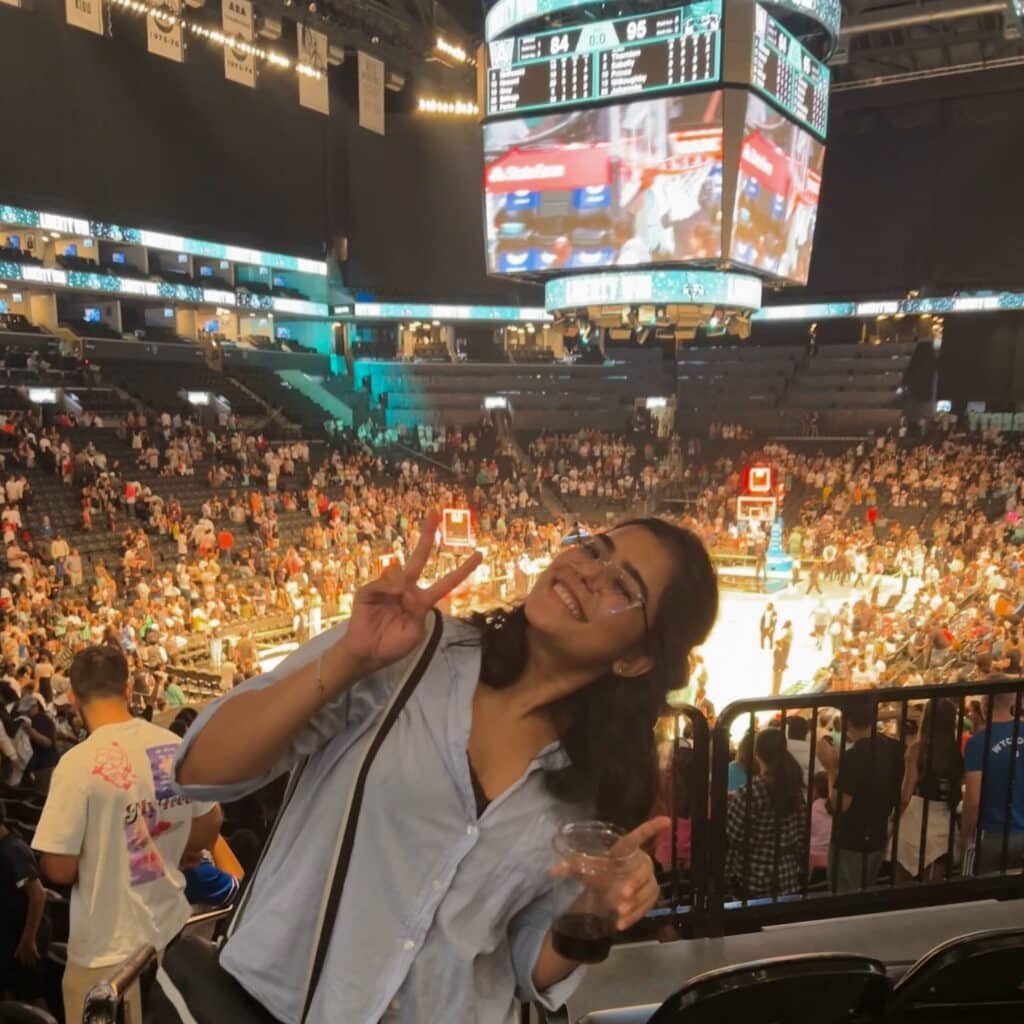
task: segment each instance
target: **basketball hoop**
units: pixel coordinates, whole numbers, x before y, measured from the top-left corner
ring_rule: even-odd
[[[774,497],[751,496],[739,496],[737,500],[737,520],[755,523],[772,523],[776,516],[777,502]]]

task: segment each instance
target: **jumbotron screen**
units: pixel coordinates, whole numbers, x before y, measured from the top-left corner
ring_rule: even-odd
[[[491,273],[539,273],[569,269],[644,265],[683,260],[719,259],[721,254],[722,178],[723,141],[721,91],[713,91],[484,124],[485,224],[488,268]]]
[[[732,234],[729,256],[734,262],[798,283],[807,283],[821,184],[825,147],[806,131],[790,121],[759,97],[747,95],[743,137],[740,151]]]

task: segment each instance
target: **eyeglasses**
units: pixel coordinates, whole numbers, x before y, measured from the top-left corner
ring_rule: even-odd
[[[601,566],[602,587],[605,597],[605,608],[608,613],[618,615],[639,607],[643,616],[645,639],[648,633],[647,601],[643,587],[640,582],[623,567],[607,559],[600,543],[593,539],[581,537],[575,540],[569,551],[576,561]]]

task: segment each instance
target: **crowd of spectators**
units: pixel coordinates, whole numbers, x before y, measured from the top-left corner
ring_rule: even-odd
[[[635,431],[629,434],[619,435],[587,430],[570,434],[543,433],[530,443],[527,449],[535,465],[537,481],[549,484],[565,500],[578,499],[620,504],[624,508],[641,505],[655,497],[660,485],[672,476],[673,468],[680,463],[679,438],[667,442],[661,441],[649,431]]]
[[[1018,630],[1006,617],[1023,603],[1020,546],[1024,538],[1024,453],[1005,439],[950,436],[944,429],[932,443],[910,443],[893,435],[857,444],[834,454],[793,449],[778,443],[720,454],[713,460],[690,442],[680,475],[687,498],[685,520],[719,556],[743,555],[762,573],[768,544],[767,530],[737,520],[736,497],[743,493],[743,468],[756,461],[771,465],[778,485],[776,496],[786,522],[781,553],[793,559],[793,582],[809,594],[823,594],[823,584],[835,584],[853,591],[839,609],[817,606],[808,625],[830,657],[822,666],[818,682],[837,689],[897,682],[914,684],[964,672],[976,677],[992,670],[985,656],[990,655],[996,669],[1013,670],[1021,665]]]
[[[1015,615],[1022,598],[1019,503],[1024,499],[1024,455],[1000,440],[947,437],[911,447],[891,436],[829,455],[772,445],[756,451],[734,433],[723,453],[709,440],[654,437],[652,433],[541,435],[523,444],[533,468],[485,422],[478,430],[419,430],[376,450],[357,437],[344,437],[328,449],[300,441],[275,444],[233,422],[213,428],[165,413],[152,422],[134,413],[114,429],[60,422],[45,426],[29,416],[8,422],[0,489],[7,570],[0,588],[0,744],[5,785],[44,795],[61,753],[86,739],[85,722],[69,701],[69,666],[76,652],[96,642],[119,647],[125,654],[135,712],[170,723],[189,700],[174,670],[190,662],[204,666],[224,689],[259,670],[258,634],[273,624],[300,641],[349,611],[354,590],[415,545],[421,515],[430,508],[469,508],[484,562],[450,608],[457,613],[515,598],[569,535],[587,526],[569,511],[558,516],[540,505],[544,484],[565,497],[614,499],[627,511],[662,497],[665,483],[682,488],[688,500],[667,513],[700,533],[714,552],[758,554],[768,538],[735,519],[743,465],[766,459],[775,469],[787,528],[782,541],[795,566],[794,585],[820,591],[823,582],[854,589],[847,602],[811,622],[826,660],[817,684],[837,691],[948,678],[951,671],[977,678],[1019,670],[1024,643]],[[761,731],[742,746],[729,811],[727,876],[735,892],[748,897],[792,891],[814,875],[845,892],[875,878],[884,857],[911,878],[948,868],[950,835],[959,861],[979,817],[989,835],[999,825],[980,787],[985,724],[977,722],[959,765],[948,749],[949,713],[943,701],[931,703],[928,739],[902,745],[848,713],[845,742],[853,756],[838,763],[836,725],[799,720]],[[894,814],[932,808],[923,864],[909,828],[898,850],[887,847]],[[81,511],[71,528],[55,507],[37,508],[35,494],[49,481],[59,481],[63,506]],[[688,820],[685,772],[669,797],[681,823]],[[793,625],[771,623],[768,645],[792,643]],[[78,549],[90,533],[105,537],[105,548],[87,560]],[[1003,699],[994,710],[992,733],[1015,719]],[[432,573],[439,575],[455,564],[457,550],[443,547]],[[1024,805],[1012,823],[1011,854],[1024,830]],[[694,702],[709,716],[704,669]],[[688,857],[688,830],[676,833],[677,856]]]

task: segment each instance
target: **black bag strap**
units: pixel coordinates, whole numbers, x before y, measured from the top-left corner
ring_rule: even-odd
[[[438,647],[443,631],[443,618],[435,609],[433,626],[417,660],[389,704],[363,756],[350,796],[343,829],[332,869],[330,885],[322,909],[315,950],[306,985],[306,991],[300,1021],[306,1021],[324,967],[354,845],[359,815],[368,775],[374,760],[403,708],[428,668]]]

